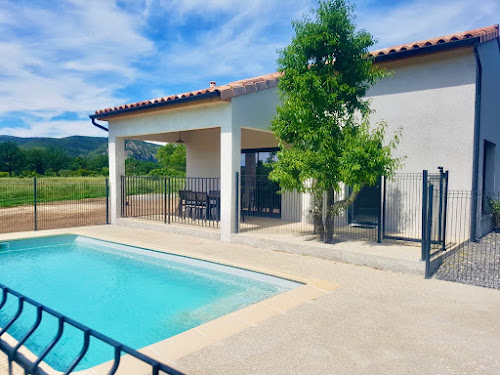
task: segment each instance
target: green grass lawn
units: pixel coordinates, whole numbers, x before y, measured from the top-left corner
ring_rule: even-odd
[[[105,178],[101,177],[42,177],[37,179],[36,187],[37,191],[37,203],[85,199],[92,198],[102,198],[106,197],[106,187]],[[34,204],[34,178],[0,178],[0,208],[4,208]],[[175,194],[180,190],[185,188],[185,178],[174,178],[166,179],[162,177],[152,177],[142,178],[134,177],[127,180],[126,191],[126,196],[146,194],[165,194],[165,191]]]
[[[45,177],[41,178],[37,178],[37,202],[50,202],[70,200],[78,200],[90,198],[102,198],[106,197],[106,187],[105,178],[101,177]],[[29,205],[34,203],[34,180],[31,178],[0,178],[0,208],[4,208],[25,205]]]

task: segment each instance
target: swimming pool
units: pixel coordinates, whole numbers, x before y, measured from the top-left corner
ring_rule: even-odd
[[[190,258],[102,241],[80,236],[63,235],[57,236],[13,241],[0,243],[0,282],[86,325],[136,349],[142,348],[249,305],[303,285],[296,282],[245,270]],[[80,351],[82,343],[82,334],[75,329],[65,327],[64,336],[44,362],[59,371],[63,371]],[[54,336],[57,329],[56,318],[45,317],[36,333],[24,345],[38,356]],[[91,340],[89,351],[76,370],[84,370],[113,359],[113,349],[101,343]],[[35,319],[35,308],[26,308],[21,317],[8,331],[14,338],[19,339],[31,326]],[[17,308],[17,301],[10,299],[0,315],[0,327],[5,325]]]

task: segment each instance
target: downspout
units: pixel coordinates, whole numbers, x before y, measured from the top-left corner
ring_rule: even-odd
[[[95,119],[96,120],[93,116],[89,116],[91,119],[93,125],[107,132],[108,132],[108,128],[105,127],[97,123],[96,123]]]
[[[481,120],[481,100],[482,78],[482,68],[478,48],[478,44],[474,44],[474,53],[476,61],[476,83],[475,106],[474,131],[473,161],[472,182],[471,217],[471,228],[470,241],[476,241],[477,239],[478,204],[479,194],[479,160]]]

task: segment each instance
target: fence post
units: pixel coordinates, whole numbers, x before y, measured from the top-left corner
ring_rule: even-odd
[[[383,221],[382,213],[382,209],[381,204],[383,207],[384,202],[383,201],[384,198],[382,189],[383,189],[382,181],[383,177],[380,177],[379,183],[378,184],[380,189],[380,193],[378,209],[378,215],[377,222],[378,220],[377,227],[377,243],[381,243],[382,235],[382,219]]]
[[[106,224],[109,224],[109,181],[107,177],[105,180],[106,198]]]
[[[432,225],[433,203],[433,184],[430,183],[428,193],[428,204],[426,225],[427,227],[425,233],[425,255],[424,253],[426,265],[425,270],[425,278],[431,278],[431,241]]]
[[[167,177],[164,177],[164,208],[164,222],[166,225],[167,221],[167,209],[168,205],[167,198]]]
[[[448,198],[448,183],[449,171],[446,171],[444,176],[445,180],[444,195],[444,202],[443,223],[443,248],[442,246],[443,251],[446,251],[446,238],[447,222],[447,218]]]
[[[444,195],[443,197],[444,183],[444,172],[443,167],[438,167],[439,171],[440,171],[439,188],[439,198],[438,225],[438,242],[441,242],[443,234],[442,233],[442,227],[443,221],[442,223],[443,215],[443,201]]]
[[[171,198],[171,181],[172,177],[167,177],[168,179],[168,224],[172,223],[171,222]]]
[[[239,233],[240,229],[240,173],[236,171],[236,195],[235,193],[236,199],[235,206],[236,216],[235,225],[236,227],[234,233]]]
[[[385,175],[383,178],[383,198],[382,205],[383,203],[382,210],[382,238],[385,238],[386,234],[386,201],[387,185],[387,181]]]
[[[38,230],[37,223],[37,179],[38,178],[34,177],[34,216],[34,230],[36,231]]]
[[[122,217],[126,217],[126,184],[125,176],[120,176],[120,190],[121,194],[120,199],[120,216]]]
[[[421,238],[421,246],[422,244],[421,253],[421,260],[424,261],[425,259],[425,244],[426,232],[427,212],[428,190],[427,192],[428,176],[428,171],[423,169],[422,179],[423,183],[422,190],[422,215]]]

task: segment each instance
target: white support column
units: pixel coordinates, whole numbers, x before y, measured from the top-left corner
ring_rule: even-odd
[[[221,241],[229,242],[231,238],[231,234],[237,232],[237,221],[239,221],[239,217],[238,213],[240,205],[240,196],[239,191],[237,194],[236,173],[240,173],[241,153],[241,129],[238,125],[234,127],[230,118],[226,125],[221,127],[221,142],[220,146],[221,166],[220,170],[221,172]],[[236,203],[238,198],[238,204]]]
[[[110,133],[108,140],[109,164],[109,176],[110,200],[111,224],[116,224],[117,218],[121,217],[121,176],[125,175],[125,138],[116,137]]]

